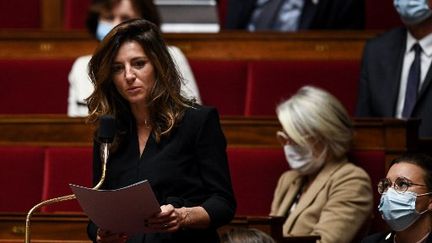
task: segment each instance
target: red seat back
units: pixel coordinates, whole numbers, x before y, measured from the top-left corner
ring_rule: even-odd
[[[339,99],[345,106],[350,114],[354,113],[357,95],[358,82],[360,65],[358,60],[346,61],[333,61],[308,60],[306,61],[258,61],[250,63],[245,109],[245,115],[251,116],[258,115],[269,115],[274,116],[276,106],[282,101],[295,93],[301,87],[305,85],[312,85],[323,88],[331,93]]]
[[[69,186],[70,183],[88,187],[92,185],[91,179],[92,171],[92,147],[54,147],[52,148],[47,148],[45,156],[45,166],[43,192],[42,196],[44,200],[65,195],[72,194],[72,192]],[[42,211],[46,212],[61,211],[81,211],[81,209],[77,202],[75,200],[71,201],[68,201],[55,204],[43,208]]]
[[[40,202],[42,193],[44,149],[42,147],[18,146],[12,147],[0,147],[0,184],[2,188],[0,191],[0,211],[5,212],[26,212],[32,208],[36,204]]]
[[[0,114],[66,114],[67,108],[67,101],[69,84],[68,81],[68,74],[72,66],[73,60],[42,60],[0,60]]]
[[[350,160],[356,164],[361,167],[370,175],[374,199],[373,214],[373,219],[370,227],[373,232],[370,233],[382,231],[386,230],[386,223],[382,219],[377,209],[380,199],[380,195],[377,190],[377,186],[380,179],[385,178],[386,174],[385,167],[385,151],[378,151],[354,150],[349,153]]]
[[[41,14],[40,7],[43,0],[2,0],[0,3],[0,29],[7,28],[27,28],[25,29],[34,28],[41,28]]]
[[[203,104],[204,104],[216,107],[221,115],[242,115],[244,111],[245,99],[245,91],[247,76],[247,63],[244,61],[226,61],[204,60],[190,60],[190,64],[198,85]]]
[[[393,5],[393,0],[365,0],[365,12],[366,10],[365,16],[366,20],[365,27],[368,30],[388,30],[395,27],[404,25],[400,19],[399,15],[395,9]]]
[[[282,148],[251,148],[229,147],[227,151],[233,187],[237,203],[236,215],[268,215],[270,211],[274,192],[279,178],[282,173],[289,169],[289,167],[285,159]]]
[[[64,8],[64,28],[67,29],[85,29],[85,22],[87,17],[87,13],[90,5],[91,0],[64,0],[63,6]]]

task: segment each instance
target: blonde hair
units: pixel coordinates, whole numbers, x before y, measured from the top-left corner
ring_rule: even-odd
[[[276,111],[279,120],[283,128],[287,134],[296,144],[309,150],[313,151],[317,142],[323,146],[323,151],[327,151],[327,155],[335,159],[339,159],[345,157],[350,147],[353,135],[352,130],[352,122],[345,108],[333,95],[322,89],[311,86],[304,86],[298,90],[296,94],[291,97],[277,106]]]

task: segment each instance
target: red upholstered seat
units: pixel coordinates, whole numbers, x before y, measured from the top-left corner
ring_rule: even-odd
[[[218,3],[218,13],[220,27],[221,29],[225,26],[225,22],[227,10],[228,1],[230,0],[219,0]]]
[[[69,86],[67,77],[73,62],[72,58],[71,60],[0,60],[0,114],[50,114],[54,113],[59,114],[66,114],[67,108],[68,87]]]
[[[87,16],[87,12],[91,1],[89,0],[64,0],[63,6],[64,8],[64,25],[65,29],[85,29],[85,23]]]
[[[350,152],[349,159],[356,164],[364,169],[369,175],[371,179],[373,194],[374,198],[373,215],[373,219],[370,226],[371,231],[375,232],[382,231],[386,229],[386,223],[382,219],[377,209],[380,199],[380,195],[377,190],[377,185],[380,179],[386,177],[385,164],[385,151],[378,151],[369,150],[371,151],[361,150],[355,150]]]
[[[0,3],[0,28],[41,28],[41,14],[40,7],[43,0],[2,0]]]
[[[305,85],[314,85],[325,89],[337,97],[345,106],[350,114],[354,113],[357,95],[360,64],[358,60],[347,61],[335,60],[330,61],[326,60],[307,60],[297,61],[257,61],[249,63],[249,73],[247,90],[246,94],[245,115],[275,115],[275,109],[278,103],[292,95],[301,87]]]
[[[227,151],[233,187],[237,203],[236,215],[268,215],[270,211],[273,194],[280,176],[284,172],[289,169],[288,165],[285,159],[282,148],[251,148],[229,147]]]
[[[0,193],[0,212],[26,212],[41,201],[43,176],[43,169],[44,151],[42,147],[18,146],[12,147],[0,147],[0,184],[1,188]]]
[[[244,61],[226,61],[204,60],[198,60],[190,60],[190,64],[197,82],[202,100],[205,105],[215,106],[221,115],[243,115],[245,102],[245,89],[247,77],[247,63]]]
[[[91,180],[92,170],[92,147],[55,147],[51,148],[47,148],[45,158],[45,168],[43,190],[43,200],[65,195],[72,194],[69,183],[90,187],[92,184]],[[61,211],[82,211],[79,205],[75,200],[71,201],[62,202],[42,208],[42,211],[46,212]]]
[[[388,30],[395,27],[403,25],[401,20],[393,5],[393,0],[379,0],[381,1],[373,0],[365,0],[365,29],[370,30]]]

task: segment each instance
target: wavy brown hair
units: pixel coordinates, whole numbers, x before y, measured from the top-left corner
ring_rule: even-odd
[[[121,23],[112,30],[99,45],[89,63],[89,74],[94,86],[94,91],[87,100],[89,111],[89,115],[86,119],[91,123],[96,123],[101,115],[113,115],[116,119],[117,128],[118,132],[114,143],[119,142],[119,136],[128,129],[132,116],[129,104],[120,94],[114,86],[112,65],[120,47],[126,42],[135,41],[142,47],[147,57],[154,67],[155,77],[155,83],[147,98],[146,102],[149,109],[149,122],[153,129],[152,132],[158,142],[162,136],[168,136],[177,123],[182,119],[185,109],[192,106],[194,102],[182,96],[180,91],[182,79],[162,37],[158,27],[149,21],[142,19],[135,19]]]

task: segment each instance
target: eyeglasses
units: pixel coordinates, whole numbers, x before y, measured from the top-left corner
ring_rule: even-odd
[[[291,145],[295,144],[285,131],[279,130],[281,131],[277,131],[276,136],[277,139],[282,146],[286,144],[290,144]]]
[[[381,179],[378,184],[378,192],[381,194],[385,193],[388,189],[389,187],[393,186],[394,188],[397,192],[402,193],[406,192],[409,187],[416,186],[425,186],[427,185],[417,184],[412,182],[406,178],[402,177],[398,177],[395,181],[394,184],[391,180],[387,178]]]

